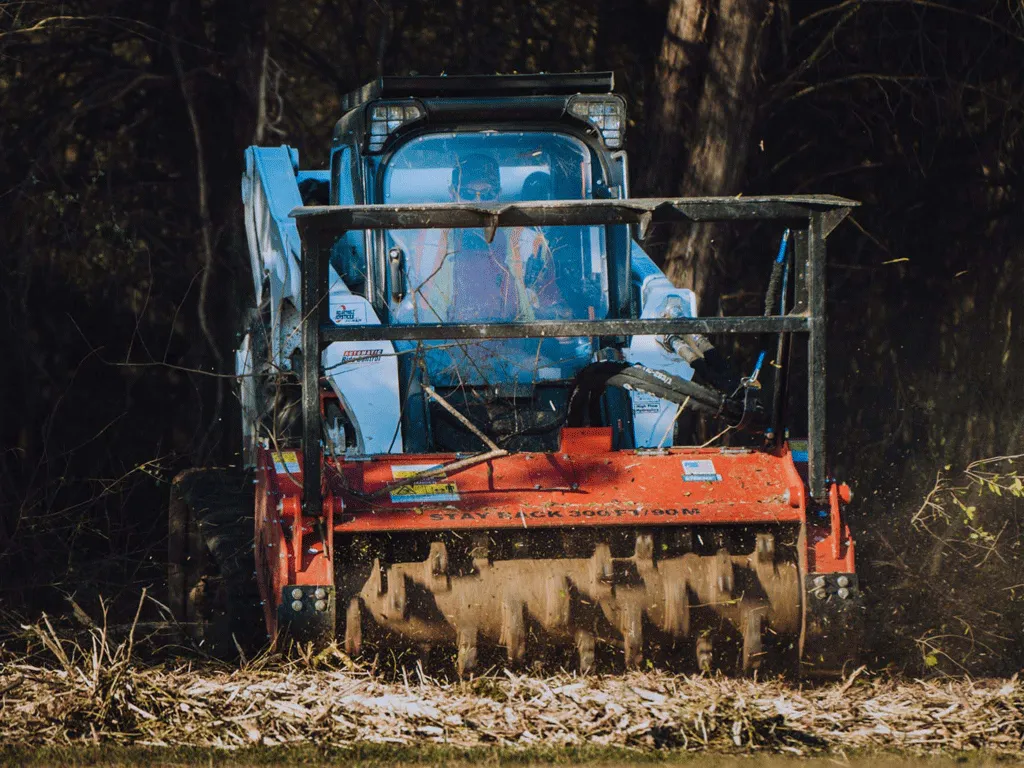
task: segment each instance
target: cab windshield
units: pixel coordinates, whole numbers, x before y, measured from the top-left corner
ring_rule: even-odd
[[[436,229],[388,232],[388,253],[402,259],[401,286],[389,285],[391,323],[486,322],[603,318],[607,313],[607,280],[603,227],[519,227],[500,229],[489,243],[481,230]],[[579,140],[562,134],[484,131],[476,133],[436,133],[413,139],[397,150],[386,167],[383,179],[383,202],[390,204],[457,202],[484,204],[522,201],[591,199],[593,174],[589,149]]]
[[[391,230],[385,234],[386,257],[393,268],[387,270],[390,323],[398,325],[425,323],[488,323],[607,318],[608,284],[604,227],[501,227],[490,242],[482,229]],[[593,195],[592,153],[580,139],[558,133],[482,131],[428,134],[409,141],[394,152],[383,173],[383,202],[389,204],[459,202],[488,205],[521,201],[590,199]],[[569,339],[523,339],[461,343],[430,342],[418,345],[431,380],[441,386],[516,384],[568,379],[591,360],[593,342],[586,337]]]

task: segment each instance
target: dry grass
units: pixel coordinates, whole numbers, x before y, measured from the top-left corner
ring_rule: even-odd
[[[132,657],[132,633],[115,644],[101,627],[94,627],[86,644],[63,639],[45,621],[31,629],[54,663],[12,658],[0,659],[0,742],[9,748],[26,749],[98,745],[229,750],[276,746],[341,749],[370,744],[472,749],[491,746],[506,750],[607,748],[644,751],[774,752],[806,755],[825,750],[899,750],[922,754],[979,751],[992,755],[1020,756],[1024,731],[1024,690],[1017,679],[931,682],[870,678],[863,671],[835,684],[801,688],[785,682],[678,676],[655,672],[583,678],[566,675],[541,678],[506,672],[464,683],[442,683],[417,672],[399,681],[387,681],[354,667],[340,654],[289,662],[266,658],[237,669],[211,663],[144,664]]]

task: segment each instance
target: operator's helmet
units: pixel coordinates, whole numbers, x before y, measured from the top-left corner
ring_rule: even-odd
[[[537,171],[527,176],[523,183],[521,197],[522,201],[530,201],[549,200],[553,199],[553,194],[551,176],[543,171]]]
[[[487,155],[473,154],[457,160],[452,172],[452,192],[456,199],[462,201],[491,201],[496,200],[501,190],[500,179],[500,170],[496,161]]]

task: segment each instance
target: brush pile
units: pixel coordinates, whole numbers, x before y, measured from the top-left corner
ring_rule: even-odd
[[[597,745],[653,749],[786,752],[805,755],[826,749],[858,748],[893,749],[922,753],[975,750],[1020,755],[1024,736],[1024,688],[1017,680],[932,682],[871,679],[861,669],[837,684],[800,688],[784,682],[677,676],[655,672],[581,678],[568,675],[540,678],[505,671],[467,682],[441,683],[419,673],[391,682],[353,667],[337,654],[338,668],[324,668],[325,659],[289,663],[265,659],[233,670],[217,664],[145,665],[133,658],[130,640],[113,647],[97,632],[89,648],[63,641],[45,624],[34,629],[56,665],[0,658],[0,742],[10,747],[108,743],[174,747],[189,746],[231,749],[308,743],[336,747],[368,742],[402,744],[433,743],[464,747],[499,745],[525,748]]]

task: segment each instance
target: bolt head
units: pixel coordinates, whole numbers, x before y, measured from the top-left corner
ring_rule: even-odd
[[[326,610],[327,606],[327,602],[321,599],[316,601],[314,605],[316,611],[320,611],[321,612]]]
[[[849,597],[850,592],[848,588],[843,587],[838,590],[837,594],[841,599],[845,599]]]
[[[837,578],[837,585],[840,587],[848,587],[850,583],[850,579],[844,575]]]
[[[323,600],[326,598],[327,594],[326,590],[321,587],[315,590],[315,596],[317,600]]]
[[[303,607],[303,604],[301,600],[294,600],[291,604],[292,609],[297,612],[301,611]]]
[[[814,579],[813,583],[816,588],[821,589],[826,586],[826,580],[824,576],[819,576]]]
[[[291,591],[291,597],[295,600],[300,600],[303,596],[303,590],[297,587]]]
[[[827,593],[825,589],[819,589],[815,592],[815,596],[819,599],[824,599],[827,597]]]

